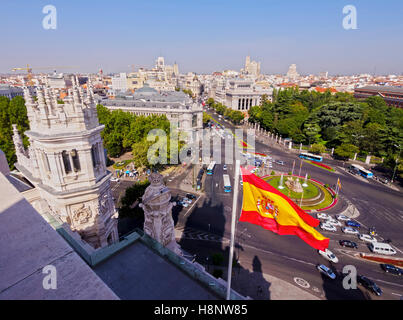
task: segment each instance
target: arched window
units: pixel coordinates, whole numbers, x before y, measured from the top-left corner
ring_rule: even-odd
[[[70,158],[69,160],[69,155],[65,149],[62,153],[62,157],[65,171],[66,173],[70,173],[72,171],[71,167]]]
[[[97,144],[94,144],[91,149],[92,160],[93,164],[94,167],[98,166],[100,164],[100,160],[99,155],[98,148]]]
[[[74,171],[77,172],[81,170],[79,158],[78,153],[76,149],[73,149],[71,152],[72,160],[74,168]]]

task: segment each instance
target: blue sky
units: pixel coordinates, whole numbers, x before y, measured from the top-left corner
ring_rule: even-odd
[[[101,68],[106,72],[123,72],[131,70],[129,65],[152,67],[157,56],[164,56],[167,64],[179,63],[180,72],[209,73],[226,69],[240,70],[247,54],[254,60],[261,61],[262,73],[286,73],[289,65],[296,62],[300,73],[306,74],[328,71],[332,74],[352,74],[356,73],[403,74],[403,1],[399,0],[243,0],[207,0],[201,1],[187,0],[99,1],[58,0],[36,1],[23,0],[15,1],[2,1],[0,24],[2,32],[0,55],[0,72],[9,72],[12,67],[29,64],[33,66],[79,66],[79,69],[66,71],[94,72]],[[343,7],[351,4],[357,8],[358,30],[346,30],[342,27]],[[43,13],[42,8],[50,3],[57,8],[57,30],[46,30],[42,28]]]

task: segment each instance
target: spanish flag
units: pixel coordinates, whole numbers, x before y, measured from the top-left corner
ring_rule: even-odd
[[[339,190],[341,190],[341,182],[339,178],[338,179],[337,183]]]
[[[319,220],[312,217],[299,207],[286,196],[260,178],[241,167],[243,179],[243,206],[240,221],[247,222],[258,225],[280,235],[296,235],[309,245],[316,249],[324,251],[329,246],[329,238],[325,237],[313,228],[319,226]]]

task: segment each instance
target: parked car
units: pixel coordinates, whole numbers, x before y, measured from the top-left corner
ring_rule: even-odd
[[[190,205],[186,202],[182,201],[178,201],[177,204],[181,206],[186,208],[187,207]]]
[[[186,197],[182,199],[182,201],[187,203],[190,204],[192,203],[192,200]]]
[[[317,266],[317,268],[320,272],[324,274],[328,277],[333,280],[336,279],[336,275],[335,274],[331,269],[326,266],[322,264],[321,264]]]
[[[340,221],[336,220],[331,218],[332,219],[329,219],[325,222],[328,224],[330,224],[334,226],[338,226],[341,227],[342,225]]]
[[[358,247],[358,246],[355,242],[348,240],[340,240],[339,243],[341,246],[346,247],[357,249]]]
[[[110,181],[115,182],[119,182],[120,180],[118,178],[114,177],[113,176],[110,180]]]
[[[279,160],[275,162],[278,164],[281,165],[285,165],[284,161]]]
[[[336,215],[336,218],[341,221],[349,221],[350,219],[350,218],[344,215]]]
[[[357,277],[357,282],[370,291],[378,296],[382,296],[382,292],[381,288],[378,287],[375,282],[365,276],[359,275]]]
[[[334,226],[326,223],[321,223],[320,226],[321,229],[324,230],[334,232],[338,231],[336,230],[338,229]]]
[[[317,218],[320,219],[326,219],[326,220],[331,218],[328,214],[324,213],[317,213]]]
[[[381,268],[387,273],[389,273],[400,276],[403,275],[403,269],[400,268],[393,265],[387,264],[380,264]]]
[[[334,255],[335,254],[328,249],[325,249],[325,251],[319,250],[318,249],[318,253],[326,259],[334,263],[338,263],[338,258]]]
[[[359,234],[359,231],[358,230],[351,227],[343,227],[341,228],[342,232],[349,234]]]
[[[187,192],[186,197],[189,199],[196,199],[197,197],[195,195],[188,193]]]
[[[346,226],[350,227],[359,228],[362,226],[357,222],[353,221],[352,221],[347,221],[345,222]]]
[[[358,237],[361,240],[367,242],[377,242],[377,239],[369,235],[365,234],[359,234]]]
[[[224,164],[223,166],[223,170],[226,171],[227,171],[227,165]]]

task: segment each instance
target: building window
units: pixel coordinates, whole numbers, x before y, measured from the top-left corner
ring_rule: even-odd
[[[71,166],[70,162],[69,155],[66,151],[63,151],[62,154],[62,156],[64,167],[66,174],[70,173],[72,170],[71,171]]]
[[[197,115],[193,115],[192,118],[192,127],[197,127]]]
[[[100,160],[98,151],[98,147],[96,144],[92,146],[91,151],[93,166],[94,167],[98,166],[100,164]]]
[[[79,158],[78,153],[76,149],[73,149],[71,152],[72,160],[74,168],[74,171],[77,172],[81,170]]]

